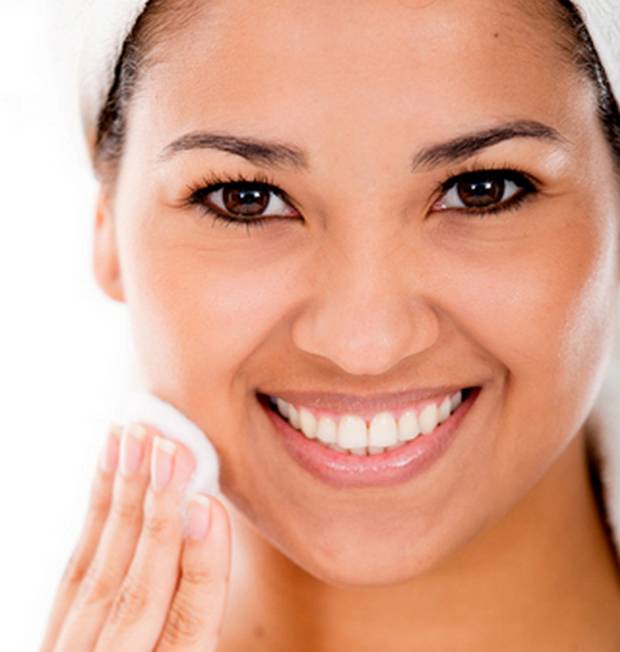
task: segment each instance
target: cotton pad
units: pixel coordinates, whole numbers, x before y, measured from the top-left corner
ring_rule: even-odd
[[[219,494],[219,458],[213,445],[204,432],[184,414],[169,403],[149,392],[143,390],[134,393],[121,405],[113,419],[122,424],[131,421],[136,421],[153,426],[166,437],[184,444],[193,454],[196,464],[196,468],[187,485],[186,495],[195,492],[201,492],[213,495]]]

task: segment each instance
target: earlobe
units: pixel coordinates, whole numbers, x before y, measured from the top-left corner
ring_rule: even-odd
[[[121,302],[125,301],[119,262],[116,236],[115,231],[115,222],[106,190],[102,187],[97,201],[93,242],[93,269],[96,282],[106,295],[116,301]]]

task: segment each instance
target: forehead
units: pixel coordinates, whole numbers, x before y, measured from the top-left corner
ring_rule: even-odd
[[[350,136],[359,140],[359,129],[390,141],[407,129],[407,141],[437,139],[495,120],[534,118],[556,124],[571,120],[566,98],[575,96],[574,69],[564,62],[561,50],[555,43],[553,21],[541,19],[546,2],[513,0],[372,0],[279,0],[275,2],[254,2],[247,0],[225,0],[201,5],[196,18],[182,30],[163,42],[158,57],[160,63],[148,71],[140,104],[152,132],[167,138],[175,133],[214,126],[284,137],[294,124],[298,138],[304,141],[304,135],[322,135],[332,143],[344,143]],[[366,141],[371,148],[377,144],[370,136]]]

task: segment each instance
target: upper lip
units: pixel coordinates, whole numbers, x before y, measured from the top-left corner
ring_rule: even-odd
[[[416,402],[436,398],[443,398],[465,388],[477,386],[474,384],[463,384],[459,385],[447,385],[392,392],[378,393],[371,395],[360,395],[321,391],[276,390],[263,393],[270,396],[282,399],[296,406],[306,406],[310,408],[329,410],[339,413],[351,412],[355,413],[362,412],[403,409]]]

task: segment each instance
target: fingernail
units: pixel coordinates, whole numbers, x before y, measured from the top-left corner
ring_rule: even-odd
[[[146,436],[146,429],[138,423],[130,423],[123,429],[120,453],[120,471],[125,476],[133,475],[139,468],[142,458],[144,446],[144,440]]]
[[[111,473],[115,471],[118,463],[120,440],[122,430],[122,426],[116,423],[112,423],[109,428],[105,438],[105,442],[100,454],[99,461],[100,468],[106,473]]]
[[[209,497],[202,494],[192,494],[189,499],[187,506],[187,515],[186,534],[188,538],[197,540],[205,538],[209,530],[211,505]]]
[[[176,444],[168,439],[159,436],[155,436],[152,449],[150,470],[151,476],[151,486],[154,491],[158,492],[163,490],[168,484],[171,478],[173,469],[175,450],[176,452]]]

